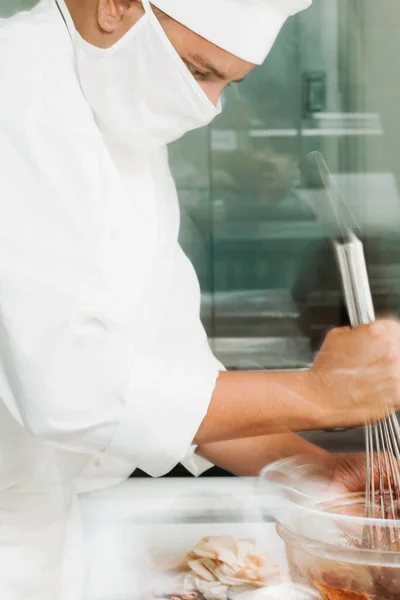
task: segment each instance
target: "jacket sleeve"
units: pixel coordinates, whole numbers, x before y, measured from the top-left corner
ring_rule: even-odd
[[[137,342],[122,302],[114,290],[105,268],[103,237],[107,226],[98,207],[98,185],[76,175],[85,171],[99,175],[85,152],[86,146],[70,136],[61,139],[60,133],[42,119],[19,120],[11,116],[12,130],[1,119],[0,164],[1,176],[0,217],[0,396],[16,420],[30,434],[67,451],[108,458],[120,475],[126,476],[137,467],[154,476],[162,475],[184,458],[207,411],[219,370],[199,321],[195,326],[191,342],[180,352],[169,352]],[[132,257],[131,278],[137,277],[136,266],[141,256]],[[86,170],[79,168],[83,160],[89,164]]]

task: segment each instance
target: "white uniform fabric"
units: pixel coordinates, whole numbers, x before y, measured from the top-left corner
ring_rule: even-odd
[[[262,64],[269,53],[281,29],[289,17],[311,6],[312,0],[151,0],[153,4],[168,15],[202,37],[234,55],[253,64]]]
[[[164,474],[184,458],[195,474],[210,464],[193,456],[192,440],[207,411],[221,365],[214,359],[199,318],[200,292],[194,270],[178,245],[179,211],[175,187],[170,174],[166,149],[145,155],[110,145],[100,134],[76,77],[72,42],[54,0],[42,0],[34,10],[0,22],[0,171],[1,175],[0,266],[0,583],[2,600],[81,600],[84,596],[85,571],[80,554],[78,493],[120,482],[138,467],[155,477]]]

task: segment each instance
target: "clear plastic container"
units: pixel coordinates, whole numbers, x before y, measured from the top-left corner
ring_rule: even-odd
[[[278,534],[284,542],[291,577],[296,582],[310,586],[319,591],[325,600],[400,600],[400,520],[366,519],[364,515],[365,509],[364,494],[346,495],[329,499],[323,492],[327,488],[315,465],[302,464],[298,460],[274,465],[263,472],[263,481],[274,482],[280,489],[285,510],[281,512],[277,526]],[[371,536],[375,537],[371,547]]]
[[[344,515],[347,502],[343,498],[335,505],[317,507],[313,510],[303,508],[293,511],[291,518],[284,524],[278,522],[277,531],[285,544],[290,573],[294,581],[312,586],[320,591],[327,600],[364,599],[394,600],[400,598],[400,552],[394,548],[390,550],[373,550],[363,546],[363,537],[368,527],[377,532],[379,537],[389,534],[394,537],[400,531],[400,521],[389,523],[378,519],[367,521],[362,517]],[[348,507],[352,512],[356,508],[364,509],[364,500],[360,495],[358,505],[353,497],[348,498]]]

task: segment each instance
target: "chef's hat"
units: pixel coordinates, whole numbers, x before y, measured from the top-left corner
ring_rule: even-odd
[[[153,4],[165,13],[199,35],[223,49],[253,64],[262,64],[272,47],[283,25],[288,18],[310,6],[312,0],[151,0]]]

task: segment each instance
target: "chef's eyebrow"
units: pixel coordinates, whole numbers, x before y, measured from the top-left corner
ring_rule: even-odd
[[[192,53],[188,55],[188,59],[194,66],[204,70],[208,74],[210,74],[222,81],[227,82],[231,81],[229,78],[201,56],[198,54]],[[233,80],[234,83],[238,83],[242,82],[245,78],[240,78],[242,79]]]

